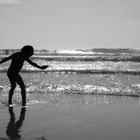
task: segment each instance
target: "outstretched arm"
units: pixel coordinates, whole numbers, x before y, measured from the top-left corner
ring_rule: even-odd
[[[7,57],[1,60],[0,63],[1,64],[11,59],[11,56],[10,56],[8,57]]]
[[[33,66],[40,69],[45,69],[49,66],[47,65],[39,66],[39,65],[29,59],[26,61]]]

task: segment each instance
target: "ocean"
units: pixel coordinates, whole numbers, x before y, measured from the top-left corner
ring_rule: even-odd
[[[109,52],[75,51],[73,52],[65,52],[42,54],[37,54],[32,57],[33,61],[41,65],[49,65],[49,68],[45,70],[40,70],[31,66],[26,61],[21,72],[21,76],[23,77],[26,87],[27,93],[27,104],[40,103],[49,103],[49,104],[53,103],[57,104],[66,103],[66,99],[65,96],[69,96],[71,99],[71,95],[75,96],[80,95],[84,98],[86,98],[87,104],[91,102],[91,97],[93,98],[94,95],[99,96],[106,95],[115,96],[119,96],[140,97],[140,53],[132,52],[123,52],[115,53]],[[0,93],[1,97],[0,99],[0,103],[3,104],[7,103],[8,92],[10,88],[10,84],[6,75],[6,72],[10,62],[5,63],[0,65]],[[20,89],[18,86],[15,91],[14,97],[14,101],[17,105],[21,103]],[[7,55],[0,55],[0,58],[3,58]],[[67,103],[70,102],[74,102],[74,100],[70,99]],[[61,99],[64,98],[64,100]]]

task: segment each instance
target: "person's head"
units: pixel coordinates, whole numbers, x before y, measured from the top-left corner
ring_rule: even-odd
[[[29,57],[33,55],[34,54],[34,50],[32,46],[30,45],[25,45],[21,50],[21,51],[25,56]]]

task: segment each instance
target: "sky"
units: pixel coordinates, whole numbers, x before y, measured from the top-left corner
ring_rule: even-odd
[[[18,49],[27,44],[33,45],[35,49],[59,50],[66,49],[72,50],[73,49],[81,49],[104,48],[126,48],[139,49],[140,45],[140,0],[0,0],[0,49]]]

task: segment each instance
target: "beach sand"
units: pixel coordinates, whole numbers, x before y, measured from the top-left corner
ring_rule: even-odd
[[[18,132],[19,136],[20,135],[22,140],[139,140],[140,136],[140,105],[139,98],[128,97],[94,96],[91,97],[94,98],[93,102],[84,103],[79,102],[77,96],[76,94],[76,101],[72,103],[54,104],[46,104],[48,103],[41,104],[37,104],[29,105],[24,111],[23,108],[21,113],[21,106],[19,105],[13,107],[13,111],[15,115],[15,120],[13,119],[11,114],[11,120],[10,115],[8,107],[3,105],[0,106],[0,140],[8,140],[7,130],[12,131],[10,127],[11,124],[15,122],[20,117],[19,122],[20,128],[18,129],[22,131]],[[74,96],[73,94],[69,96]],[[64,97],[67,98],[67,96]]]

